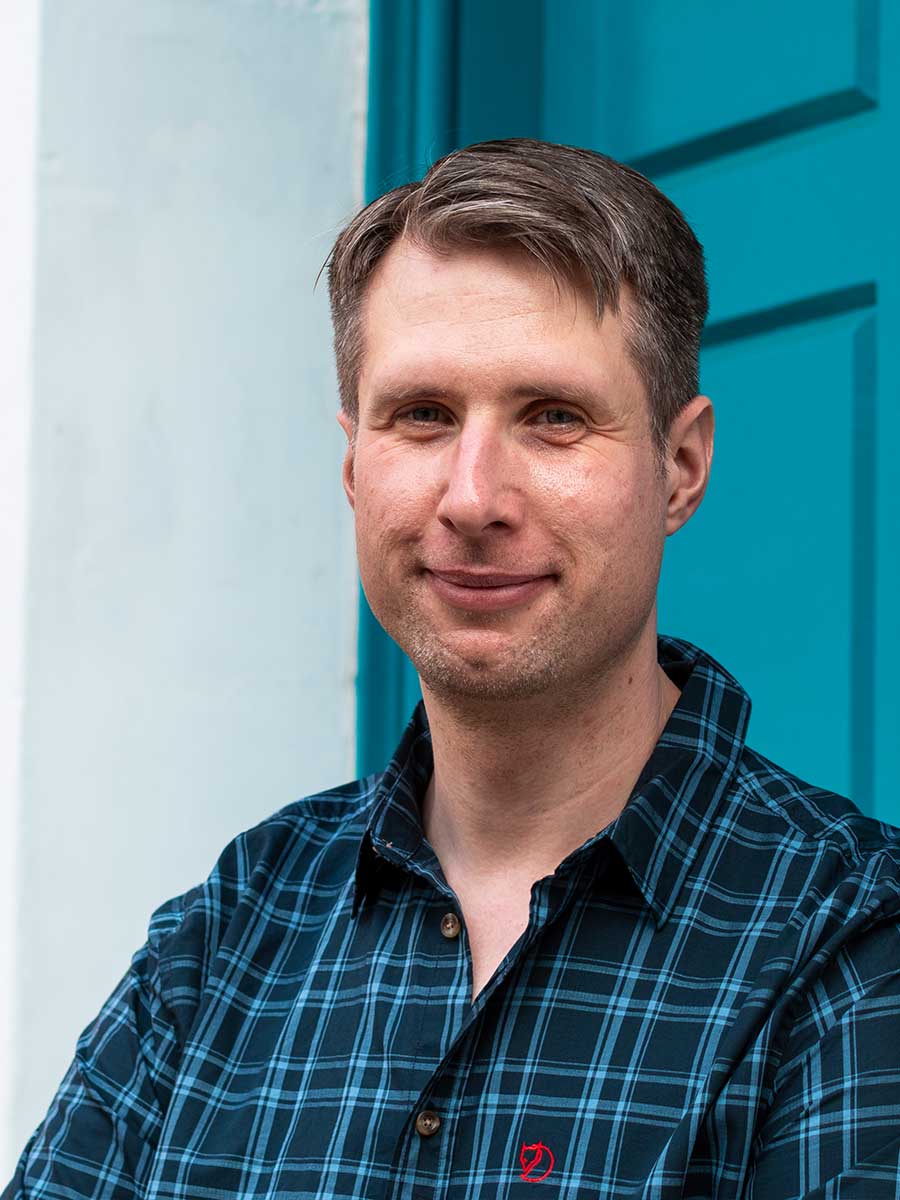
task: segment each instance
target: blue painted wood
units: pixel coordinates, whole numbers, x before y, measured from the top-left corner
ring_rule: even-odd
[[[577,144],[602,144],[606,152],[650,174],[671,170],[871,108],[876,104],[878,31],[876,0],[757,0],[740,8],[707,0],[684,0],[675,7],[670,0],[642,0],[641,4],[598,3],[594,0],[570,0],[565,4],[549,6],[544,45],[546,58],[544,112],[549,124],[564,123]]]
[[[894,615],[900,577],[897,548],[900,491],[892,459],[897,437],[900,357],[893,334],[900,311],[900,255],[893,229],[898,170],[893,149],[900,133],[900,98],[892,65],[900,48],[900,8],[869,0],[769,1],[734,7],[694,0],[675,6],[656,0],[638,6],[574,1],[545,9],[543,136],[608,151],[648,171],[686,213],[708,251],[712,313],[704,344],[701,380],[717,411],[716,457],[709,492],[698,514],[667,546],[660,587],[660,628],[703,643],[742,679],[755,699],[749,739],[765,753],[815,782],[851,794],[863,808],[900,824],[897,678],[900,644]]]
[[[526,0],[513,4],[461,0],[435,14],[440,32],[417,30],[406,44],[396,28],[391,70],[409,72],[405,85],[384,80],[384,62],[373,58],[373,100],[398,108],[397,95],[418,95],[423,128],[406,116],[405,133],[393,130],[394,158],[388,161],[383,116],[369,147],[382,178],[428,160],[426,137],[451,129],[449,144],[523,134],[590,146],[638,164],[683,208],[708,250],[712,310],[704,344],[701,376],[718,412],[716,458],[708,496],[694,520],[668,543],[660,587],[660,628],[704,644],[740,677],[754,696],[751,743],[811,780],[850,794],[867,810],[899,824],[900,633],[895,617],[900,581],[900,493],[894,459],[900,435],[900,357],[893,331],[900,327],[900,241],[894,236],[900,118],[900,6],[869,0],[760,0],[752,5],[724,6],[713,0],[646,0],[640,6],[583,0]],[[373,770],[384,761],[406,714],[385,707],[413,695],[409,664],[371,674],[361,655],[361,761]],[[389,12],[394,23],[420,6],[404,1],[373,5],[373,26]],[[379,710],[380,738],[362,739],[367,710]],[[428,65],[444,40],[456,58]]]
[[[544,4],[539,0],[460,0],[460,30],[458,144],[463,145],[478,141],[517,136],[540,136],[542,92],[542,40]]]
[[[718,433],[715,467],[705,501],[691,522],[668,543],[660,591],[660,625],[703,645],[739,677],[755,699],[750,741],[772,758],[815,782],[871,799],[871,746],[853,738],[854,726],[871,722],[870,657],[859,653],[858,635],[868,627],[873,559],[865,522],[872,507],[872,413],[868,395],[872,364],[871,309],[845,315],[787,326],[719,343],[704,355],[704,386],[716,400]],[[799,375],[813,404],[789,402],[779,392],[780,382]]]

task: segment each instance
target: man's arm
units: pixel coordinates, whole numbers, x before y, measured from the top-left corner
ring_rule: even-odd
[[[55,1097],[45,1119],[23,1151],[15,1175],[0,1200],[35,1200],[39,1197],[70,1200],[75,1197],[129,1200],[137,1195],[155,1149],[181,1052],[176,1021],[166,1005],[158,947],[181,923],[183,908],[178,900],[160,908],[152,920],[148,942],[135,956],[129,971],[78,1042],[75,1058]]]
[[[757,1139],[747,1200],[896,1200],[900,1195],[900,931],[895,918],[869,930],[862,942],[841,952],[816,985],[805,1011],[795,1026],[776,1078],[769,1114]]]

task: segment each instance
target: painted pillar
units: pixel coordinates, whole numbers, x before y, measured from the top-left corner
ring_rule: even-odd
[[[339,482],[342,453],[325,287],[313,284],[334,236],[362,199],[367,12],[364,0],[285,3],[280,0],[143,0],[55,0],[45,8],[40,50],[41,93],[34,380],[27,575],[16,958],[7,947],[0,996],[14,996],[14,1062],[2,1071],[17,1100],[7,1116],[7,1141],[17,1152],[40,1119],[73,1053],[75,1040],[129,964],[155,906],[204,878],[227,840],[302,794],[342,782],[354,774],[356,580],[351,515]],[[22,53],[16,38],[3,36],[0,53],[12,61]]]

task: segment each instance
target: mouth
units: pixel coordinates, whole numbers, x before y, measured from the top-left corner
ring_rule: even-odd
[[[426,569],[424,574],[429,584],[438,596],[453,607],[473,611],[499,611],[526,603],[552,584],[556,577],[551,574],[515,574],[493,571]]]

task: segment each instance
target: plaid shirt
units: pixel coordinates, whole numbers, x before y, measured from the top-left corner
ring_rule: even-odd
[[[623,813],[533,887],[529,925],[474,1003],[463,915],[419,824],[418,803],[433,767],[427,721],[420,705],[387,772],[293,804],[230,844],[206,883],[159,909],[126,977],[87,1031],[43,1125],[28,1144],[6,1197],[109,1198],[315,1197],[468,1200],[531,1195],[535,1185],[559,1196],[873,1200],[900,1196],[900,833],[861,816],[849,801],[798,780],[743,745],[750,704],[740,686],[707,656],[682,640],[659,639],[660,662],[684,692]]]

